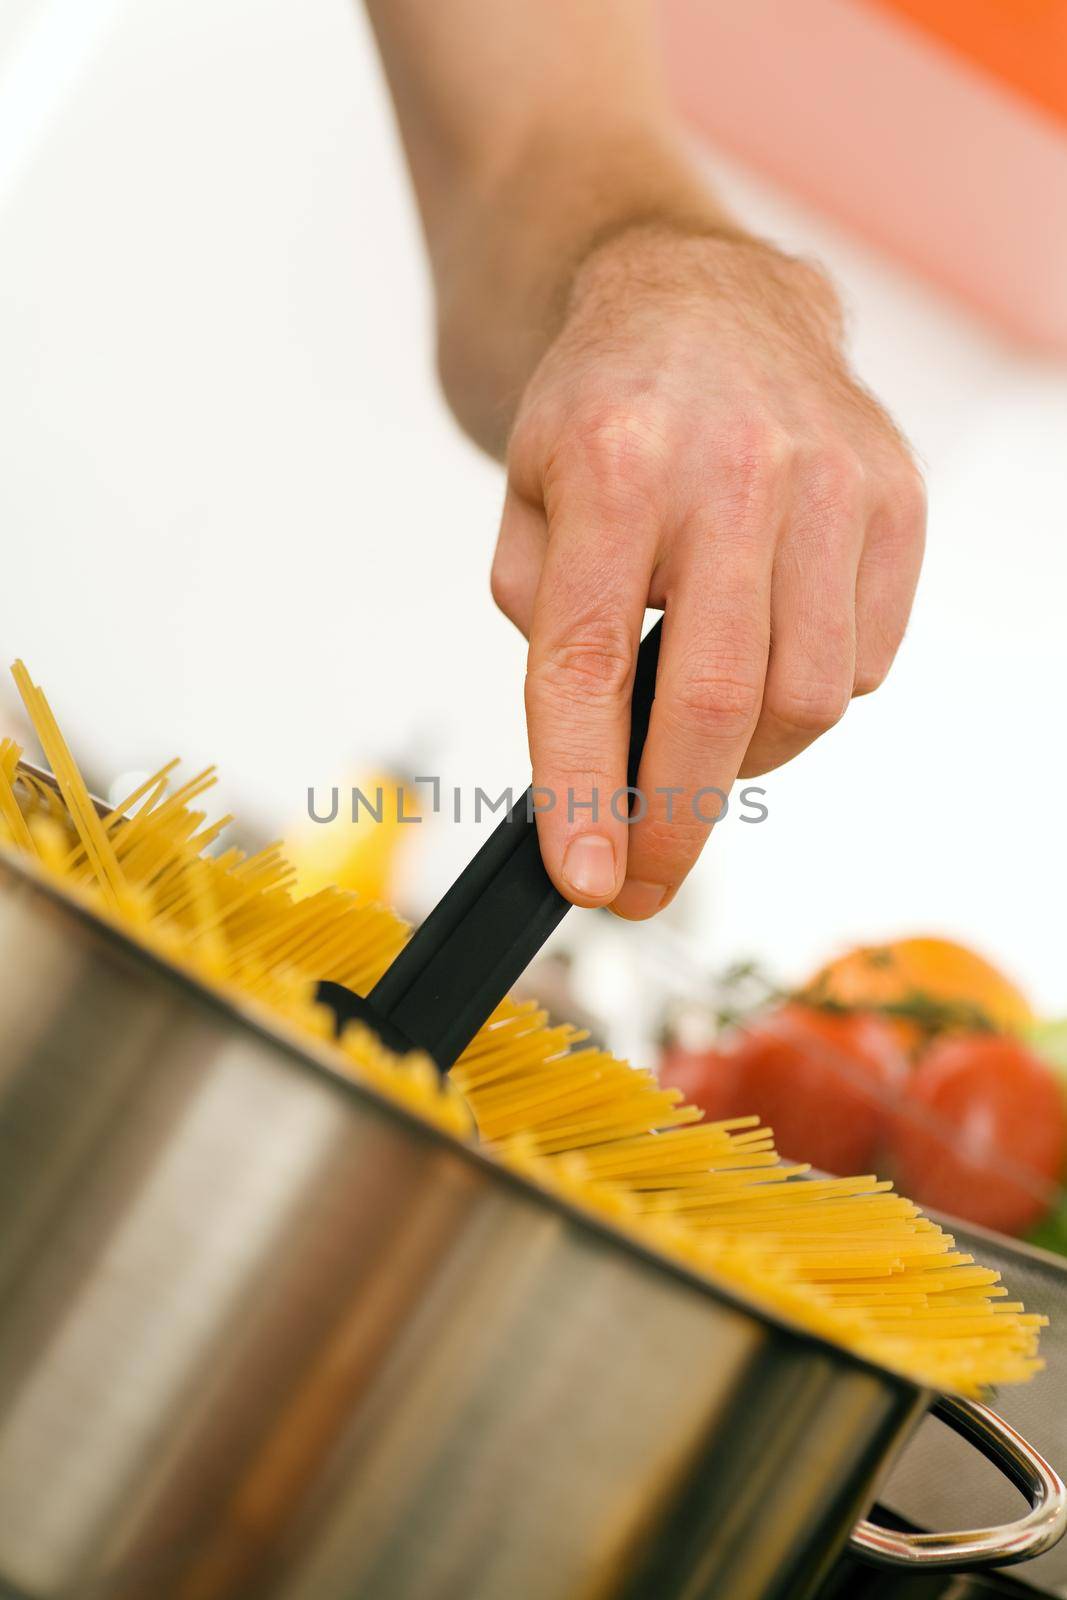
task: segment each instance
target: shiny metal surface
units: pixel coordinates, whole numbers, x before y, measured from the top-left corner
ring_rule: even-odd
[[[843,1558],[836,1564],[832,1577],[818,1592],[816,1600],[1033,1600],[1039,1592],[1017,1579],[1015,1569],[958,1574],[942,1569],[931,1572],[912,1569],[877,1567],[858,1560]]]
[[[0,1590],[38,1600],[698,1600],[801,1600],[812,1593],[872,1498],[881,1472],[931,1400],[921,1390],[769,1321],[639,1250],[352,1085],[284,1039],[256,1027],[35,883],[20,866],[0,856]]]
[[[1004,1475],[1026,1495],[1032,1507],[1028,1514],[1011,1522],[977,1530],[937,1533],[895,1531],[864,1521],[853,1531],[850,1542],[853,1552],[887,1565],[927,1569],[941,1567],[957,1571],[994,1564],[1000,1566],[1029,1560],[1058,1543],[1067,1525],[1067,1488],[1052,1467],[1008,1423],[984,1405],[954,1397],[942,1397],[933,1408],[938,1417],[1000,1467]]]
[[[1048,1314],[1051,1320],[1041,1339],[1044,1368],[1028,1385],[1004,1390],[995,1400],[998,1413],[1055,1464],[1067,1462],[1067,1259],[949,1217],[939,1218],[961,1248],[1002,1272],[1013,1293]],[[963,1512],[976,1523],[991,1523],[1009,1518],[1017,1512],[1018,1496],[1010,1484],[947,1429],[932,1419],[924,1421],[879,1492],[879,1502],[909,1523],[930,1530],[958,1525]],[[1067,1597],[1067,1540],[1013,1570],[1012,1577],[1024,1580],[1037,1594]]]

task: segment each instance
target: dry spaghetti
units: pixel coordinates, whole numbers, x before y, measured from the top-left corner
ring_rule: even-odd
[[[1023,1381],[1039,1368],[1036,1333],[1046,1320],[1008,1299],[996,1273],[979,1266],[914,1205],[873,1176],[808,1179],[807,1167],[780,1162],[770,1133],[755,1117],[710,1124],[674,1090],[601,1050],[586,1047],[580,1030],[552,1022],[534,1005],[506,1000],[476,1036],[444,1084],[426,1058],[397,1059],[364,1028],[351,1027],[337,1046],[313,994],[318,979],[331,978],[365,994],[397,954],[409,931],[389,910],[331,886],[300,899],[294,893],[294,872],[276,844],[250,856],[232,848],[210,855],[229,818],[211,823],[194,804],[215,782],[212,768],[173,788],[173,761],[101,818],[44,696],[19,662],[13,673],[55,777],[58,791],[19,767],[20,751],[11,739],[0,740],[0,844],[30,859],[69,893],[158,954],[243,1005],[259,1006],[339,1053],[349,1073],[457,1138],[478,1139],[504,1163],[692,1269],[800,1325],[927,1385],[974,1394],[993,1384]]]

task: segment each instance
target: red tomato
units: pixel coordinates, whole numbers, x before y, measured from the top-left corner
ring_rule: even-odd
[[[1006,1233],[1020,1233],[1043,1217],[1054,1205],[1067,1151],[1067,1123],[1062,1092],[1050,1068],[1018,1041],[1004,1036],[970,1035],[947,1038],[933,1045],[914,1069],[892,1129],[890,1156],[900,1189],[921,1203]]]
[[[722,1120],[739,1114],[736,1109],[734,1061],[712,1046],[702,1049],[687,1048],[677,1043],[665,1045],[660,1060],[658,1076],[663,1086],[681,1089],[687,1102],[699,1106],[710,1121]]]
[[[880,1016],[869,1013],[833,1013],[791,1002],[771,1014],[731,1030],[717,1050],[700,1055],[674,1050],[666,1055],[660,1075],[663,1083],[678,1087],[713,1120],[756,1113],[774,1132],[780,1154],[838,1174],[870,1170],[876,1157],[879,1139],[907,1071],[907,1064],[891,1026]]]

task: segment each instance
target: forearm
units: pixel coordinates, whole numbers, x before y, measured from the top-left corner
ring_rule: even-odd
[[[368,0],[413,176],[436,283],[441,371],[451,403],[467,429],[487,448],[501,455],[519,395],[558,328],[574,273],[596,243],[635,224],[655,223],[696,233],[733,232],[734,225],[684,156],[662,80],[651,12],[646,0],[522,0]]]

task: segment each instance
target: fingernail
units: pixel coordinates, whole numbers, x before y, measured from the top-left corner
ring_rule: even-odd
[[[616,874],[614,848],[608,838],[593,834],[582,834],[573,839],[568,846],[563,859],[562,874],[569,887],[581,897],[600,900],[611,896],[615,890]]]
[[[619,914],[625,917],[640,920],[651,916],[661,909],[668,897],[668,889],[664,885],[627,878],[623,885],[613,907]]]

